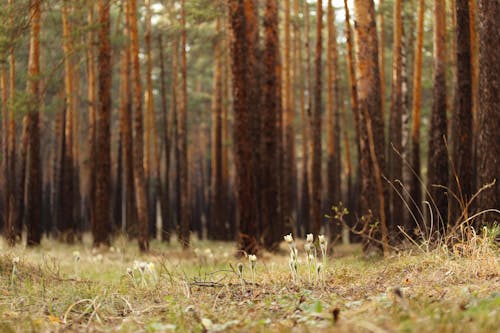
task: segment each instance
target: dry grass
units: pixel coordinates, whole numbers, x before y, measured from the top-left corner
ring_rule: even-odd
[[[288,266],[288,255],[284,244],[282,254],[265,254],[257,260],[255,286],[252,282],[248,260],[234,259],[234,244],[195,241],[196,252],[182,252],[179,246],[153,243],[151,255],[143,256],[138,253],[135,244],[119,238],[112,248],[92,252],[89,241],[72,247],[45,240],[41,249],[9,248],[0,242],[0,331],[68,331],[178,332],[230,331],[273,332],[319,332],[323,331],[366,332],[410,331],[421,332],[491,332],[497,330],[500,319],[500,268],[498,247],[479,238],[473,248],[455,251],[436,250],[427,253],[407,252],[384,259],[379,258],[363,259],[358,248],[354,246],[336,248],[327,265],[325,282],[309,283],[305,270],[303,246],[299,245],[299,283],[293,284]],[[134,282],[127,272],[135,259],[154,262],[158,281],[148,280],[146,287]],[[244,286],[235,270],[240,260],[244,265]],[[12,280],[12,259],[15,255],[21,258]],[[74,250],[79,250],[81,259],[75,268]]]

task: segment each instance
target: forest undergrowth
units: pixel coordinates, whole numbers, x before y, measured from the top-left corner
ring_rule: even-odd
[[[241,332],[325,332],[333,330],[347,332],[390,332],[395,331],[436,332],[494,332],[500,319],[500,252],[491,233],[479,237],[473,242],[450,250],[443,247],[424,252],[410,248],[385,258],[379,257],[364,258],[357,245],[339,245],[330,251],[319,274],[308,266],[304,250],[305,241],[297,240],[297,279],[292,279],[286,242],[277,254],[263,253],[254,259],[254,275],[248,257],[235,258],[234,243],[194,241],[192,251],[183,251],[175,241],[171,245],[152,241],[152,251],[147,255],[139,253],[135,244],[120,236],[110,248],[92,249],[89,236],[80,245],[65,245],[45,239],[41,248],[8,247],[2,240],[0,244],[0,332],[95,331],[150,332]]]

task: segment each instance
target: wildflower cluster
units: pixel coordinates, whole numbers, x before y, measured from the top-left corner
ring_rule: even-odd
[[[135,260],[132,269],[131,267],[127,268],[127,274],[131,279],[134,285],[136,287],[139,279],[141,287],[147,287],[149,283],[156,283],[158,279],[154,263],[150,262],[146,262],[140,261]]]
[[[307,268],[309,282],[311,282],[311,272],[314,272],[317,281],[324,280],[324,268],[326,267],[327,249],[328,242],[324,235],[318,235],[318,241],[322,256],[322,263],[318,263],[316,247],[314,243],[314,235],[311,233],[306,235],[306,242],[304,246]],[[291,233],[284,236],[284,241],[288,244],[290,251],[290,256],[289,265],[294,282],[298,281],[298,251]]]
[[[291,271],[292,277],[294,282],[297,282],[298,278],[298,251],[291,233],[289,234],[284,236],[284,239],[288,245],[290,250],[290,255],[289,266]]]

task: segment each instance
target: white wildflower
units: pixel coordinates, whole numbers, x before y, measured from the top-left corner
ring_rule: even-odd
[[[306,241],[309,243],[313,243],[314,237],[312,233],[310,233],[306,235]]]

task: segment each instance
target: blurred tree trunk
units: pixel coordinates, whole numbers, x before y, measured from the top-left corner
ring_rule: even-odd
[[[479,0],[478,13],[479,23],[479,69],[480,73],[479,90],[478,127],[477,164],[478,188],[496,179],[495,184],[490,188],[482,192],[478,198],[477,209],[482,210],[500,207],[500,135],[498,128],[500,121],[499,107],[500,103],[500,90],[499,86],[500,78],[500,63],[497,58],[500,53],[500,38],[499,34],[500,28],[500,3],[496,1]],[[498,216],[492,213],[481,216],[481,222],[492,225],[496,218],[498,222]]]
[[[31,2],[30,13],[31,21],[30,44],[28,67],[28,79],[27,90],[30,100],[30,106],[29,111],[26,117],[27,123],[28,151],[27,149],[28,161],[27,167],[28,171],[27,183],[26,206],[27,244],[29,246],[39,245],[41,240],[42,226],[42,213],[41,209],[42,197],[42,182],[40,140],[39,113],[40,101],[39,85],[40,65],[40,0],[35,0]]]
[[[388,149],[389,179],[393,184],[390,193],[390,216],[388,216],[388,228],[391,235],[397,232],[397,225],[404,225],[403,202],[399,195],[403,192],[402,181],[403,183],[402,160],[403,152],[402,137],[403,131],[402,127],[403,107],[403,33],[402,10],[402,0],[395,0],[393,8],[393,22],[394,20],[393,44],[392,76],[389,139]]]
[[[212,140],[211,195],[212,199],[211,210],[211,227],[212,235],[210,235],[212,239],[224,239],[227,232],[225,229],[225,188],[222,175],[222,85],[222,60],[221,56],[222,48],[221,31],[222,33],[221,20],[218,16],[216,22],[216,38],[214,42],[215,55],[214,88],[212,119],[213,126],[212,135]]]
[[[180,66],[181,78],[181,94],[180,109],[178,121],[179,141],[177,142],[179,151],[179,168],[180,174],[178,175],[180,180],[180,208],[181,212],[180,221],[180,230],[179,239],[184,249],[188,248],[190,245],[190,233],[189,216],[188,193],[188,150],[187,143],[188,131],[187,98],[187,69],[186,38],[187,33],[186,26],[185,0],[181,0],[181,14],[180,18],[181,30],[180,42],[181,50],[181,62]]]
[[[385,90],[386,86],[385,73],[385,39],[384,32],[385,34],[384,5],[384,0],[379,0],[377,11],[377,23],[379,31],[378,32],[379,54],[379,68],[380,72],[381,92],[381,106],[382,118],[385,124]],[[401,2],[401,0],[395,0],[394,6],[397,1]]]
[[[94,46],[95,44],[95,35],[93,29],[89,29],[88,36],[88,42],[89,46],[87,49],[87,88],[88,110],[88,140],[89,150],[88,154],[89,166],[88,191],[89,212],[90,224],[92,230],[94,229],[95,223],[95,209],[96,173],[95,169],[96,163],[94,156],[96,156],[96,92],[96,70]],[[94,5],[89,5],[87,20],[89,26],[94,24]]]
[[[353,115],[355,131],[355,144],[357,153],[356,174],[357,178],[353,188],[353,193],[360,193],[361,180],[362,176],[361,163],[361,143],[360,122],[357,87],[356,83],[355,64],[352,31],[350,21],[350,14],[347,0],[344,0],[345,20],[346,28],[345,26],[345,31],[347,47],[347,62],[349,82],[349,87],[350,103]],[[356,213],[360,213],[360,204],[361,200],[356,200],[350,204],[349,208]],[[357,240],[358,235],[353,234],[353,240]]]
[[[262,177],[261,181],[262,187],[262,223],[264,227],[264,243],[267,249],[276,249],[279,243],[278,237],[281,237],[282,227],[279,217],[279,188],[278,137],[280,134],[278,130],[278,98],[278,93],[279,85],[277,76],[278,72],[279,54],[278,17],[277,13],[278,9],[276,0],[266,0],[264,15],[264,58],[263,56],[265,77],[263,91],[264,99],[262,117]]]
[[[446,38],[445,15],[445,0],[434,0],[434,5],[433,9],[434,17],[434,60],[433,67],[433,93],[430,124],[429,140],[428,173],[427,178],[428,196],[427,201],[432,202],[434,221],[438,221],[438,226],[442,230],[446,222],[448,203],[446,190],[437,186],[446,186],[448,183],[448,160],[446,142],[447,131],[446,104]]]
[[[129,238],[136,237],[138,232],[137,227],[137,213],[135,205],[134,178],[133,149],[132,116],[131,83],[131,70],[130,33],[130,15],[128,6],[124,7],[124,22],[123,35],[125,39],[125,48],[121,51],[120,58],[120,131],[122,146],[123,170],[123,179],[118,181],[123,181],[125,212],[125,229]]]
[[[256,234],[252,235],[257,239],[260,239],[263,227],[260,214],[261,203],[258,198],[262,198],[261,191],[262,185],[260,181],[261,158],[260,154],[261,130],[261,116],[262,94],[260,90],[261,85],[260,76],[261,68],[259,62],[260,55],[259,44],[259,18],[258,16],[259,0],[244,0],[246,44],[248,55],[247,62],[248,60],[246,75],[247,79],[248,99],[249,103],[248,108],[250,140],[247,144],[251,151],[251,166],[250,170],[252,179],[251,190],[254,201],[246,203],[252,206],[254,223],[257,224]]]
[[[4,124],[5,138],[4,143],[5,147],[4,174],[6,184],[4,188],[5,193],[4,200],[4,233],[8,244],[12,246],[16,243],[15,223],[16,209],[16,163],[16,122],[14,110],[12,106],[6,103],[14,101],[16,90],[16,65],[15,50],[13,46],[9,50],[9,75],[8,79],[9,85],[7,89],[7,74],[5,71],[2,78],[3,86],[3,106],[5,111]],[[14,24],[14,4],[13,0],[9,0],[9,7],[11,11],[9,22],[10,26]],[[7,101],[6,97],[10,98]]]
[[[153,66],[152,62],[151,39],[151,7],[150,0],[145,0],[145,7],[146,12],[145,23],[145,30],[144,34],[146,62],[146,76],[145,103],[146,107],[145,146],[145,162],[146,185],[148,196],[149,209],[148,207],[150,226],[150,236],[156,237],[157,204],[158,186],[160,172],[159,169],[159,155],[156,116],[154,108],[154,102],[152,72]]]
[[[167,101],[167,92],[165,80],[166,73],[163,49],[163,41],[162,34],[158,34],[158,44],[160,63],[160,87],[161,103],[164,131],[164,135],[163,142],[164,140],[163,152],[165,156],[165,172],[164,183],[163,183],[160,174],[158,180],[158,191],[161,203],[161,212],[162,222],[161,237],[162,241],[169,242],[171,233],[170,208],[170,194],[169,189],[170,179],[169,175],[170,165],[170,150],[171,146],[170,127],[173,121],[168,117],[173,117],[173,111],[168,112]]]
[[[452,114],[452,119],[450,139],[452,144],[451,169],[449,189],[453,195],[449,199],[448,225],[454,226],[469,217],[468,201],[472,198],[472,180],[473,176],[472,163],[473,150],[472,145],[473,121],[472,116],[472,85],[470,32],[469,11],[469,0],[456,0],[456,18],[457,22],[456,31],[456,53],[457,64],[455,81],[454,106]]]
[[[96,185],[95,220],[93,231],[93,245],[98,246],[102,244],[109,245],[110,241],[111,223],[111,200],[110,196],[111,192],[111,162],[110,147],[111,95],[112,71],[111,59],[110,26],[110,4],[109,0],[99,0],[98,5],[99,22],[98,39],[98,103],[96,137]]]
[[[307,112],[305,91],[307,86],[303,80],[306,80],[304,70],[303,41],[301,27],[302,20],[300,14],[305,12],[303,7],[301,12],[300,0],[294,0],[294,39],[295,43],[294,47],[296,54],[296,61],[297,63],[295,77],[295,81],[298,89],[301,126],[302,143],[301,147],[302,151],[302,167],[301,188],[299,208],[300,215],[298,217],[298,236],[302,235],[308,230],[309,212],[309,184],[308,180],[309,176],[308,167],[309,162],[308,145],[308,136],[309,118]]]
[[[327,47],[327,96],[326,100],[327,118],[327,135],[328,139],[327,152],[327,197],[328,209],[333,205],[339,205],[341,198],[341,178],[340,125],[339,121],[340,109],[339,79],[338,64],[337,35],[335,25],[335,12],[333,7],[332,0],[328,0],[327,19],[328,38]],[[331,237],[337,238],[341,237],[341,228],[338,224],[334,224],[331,229]]]
[[[380,76],[377,39],[376,34],[375,13],[373,0],[355,0],[356,23],[357,67],[357,87],[360,117],[361,175],[361,206],[363,214],[367,214],[371,211],[372,216],[365,220],[365,234],[373,238],[379,238],[385,255],[389,253],[386,213],[386,193],[382,181],[382,174],[385,165],[384,152],[384,125],[381,110]],[[370,246],[377,245],[368,237],[364,244],[364,251],[368,250]],[[369,224],[375,221],[380,222],[379,230],[369,230]]]
[[[252,204],[257,200],[253,196],[254,192],[252,190],[251,153],[248,143],[250,139],[249,93],[251,88],[248,84],[249,57],[247,48],[245,6],[244,0],[228,0],[230,23],[232,34],[231,52],[232,58],[233,91],[234,123],[234,133],[236,177],[238,223],[239,223],[238,246],[239,249],[248,253],[256,253],[258,246],[255,236],[258,232],[258,227],[254,219],[255,215],[252,208]]]
[[[132,72],[133,92],[134,123],[133,148],[133,156],[134,164],[133,168],[138,227],[138,243],[140,251],[145,252],[149,250],[149,231],[147,195],[145,184],[145,176],[143,162],[143,134],[142,95],[139,56],[139,47],[137,23],[137,11],[136,0],[129,0],[127,10],[129,17],[130,45]]]
[[[406,231],[412,235],[417,222],[422,222],[423,218],[422,213],[422,187],[420,149],[420,135],[421,103],[422,81],[422,62],[423,46],[424,24],[425,0],[419,0],[418,17],[414,62],[413,81],[412,120],[411,151],[411,167],[412,171],[409,191],[410,201],[410,218],[406,225]]]
[[[321,134],[322,95],[322,37],[323,13],[322,0],[318,0],[316,11],[316,37],[315,60],[315,75],[314,98],[314,109],[312,113],[312,165],[311,169],[312,183],[311,215],[312,231],[317,236],[321,231],[323,217],[321,212],[322,208],[322,198],[321,178],[322,170],[321,157],[322,153]]]
[[[174,142],[175,174],[175,185],[174,189],[175,197],[175,202],[176,226],[178,233],[179,231],[181,218],[180,193],[180,173],[179,154],[180,156],[179,147],[179,118],[178,95],[178,73],[179,51],[179,40],[174,36],[173,46],[172,69],[172,110],[174,117],[174,128],[173,132]]]
[[[74,169],[73,146],[73,124],[75,108],[75,92],[73,88],[74,79],[73,74],[74,65],[72,59],[73,53],[71,35],[71,30],[68,15],[68,0],[62,2],[61,12],[63,29],[64,74],[64,81],[65,91],[64,102],[65,108],[64,139],[64,153],[62,162],[64,165],[62,169],[63,171],[61,179],[62,180],[61,211],[62,218],[59,221],[58,229],[60,233],[59,236],[61,240],[73,244],[75,235],[74,223],[75,219],[74,212]]]
[[[283,95],[283,145],[283,172],[284,182],[282,186],[284,193],[283,201],[281,206],[286,232],[291,231],[295,225],[295,188],[294,183],[296,178],[295,143],[295,132],[294,128],[295,116],[295,95],[293,92],[293,70],[291,52],[292,47],[291,32],[291,15],[290,0],[283,0],[284,20],[283,25],[284,35],[283,52],[284,50],[282,71],[283,75],[282,87]]]

